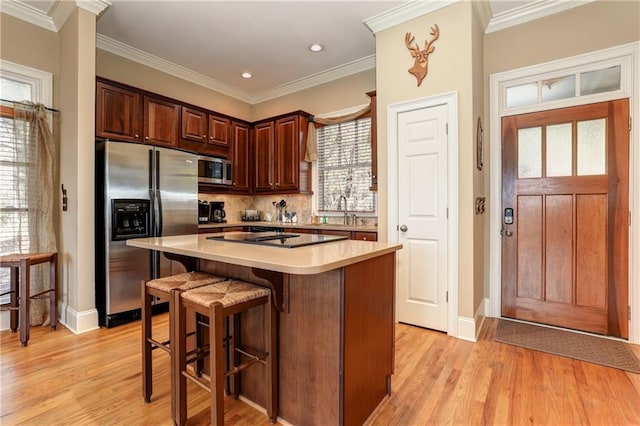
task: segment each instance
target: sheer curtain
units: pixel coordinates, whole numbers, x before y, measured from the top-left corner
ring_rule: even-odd
[[[42,104],[23,102],[15,102],[13,106],[13,116],[12,125],[4,135],[2,143],[3,159],[3,172],[12,193],[14,211],[10,219],[13,230],[12,240],[6,247],[4,243],[1,251],[14,253],[53,252],[57,251],[54,224],[54,196],[53,185],[56,166],[56,148],[49,125],[45,108]],[[48,263],[32,267],[30,281],[32,295],[48,289]],[[50,321],[48,301],[43,299],[31,301],[31,324],[46,324]]]

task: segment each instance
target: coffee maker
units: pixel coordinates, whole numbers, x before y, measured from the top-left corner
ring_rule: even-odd
[[[209,223],[211,211],[209,202],[205,201],[199,200],[198,205],[198,223],[200,224],[204,224]]]
[[[225,218],[226,217],[226,213],[224,209],[224,202],[216,201],[210,201],[210,222],[215,223],[225,223],[227,222]]]

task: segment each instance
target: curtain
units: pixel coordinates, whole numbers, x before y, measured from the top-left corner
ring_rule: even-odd
[[[14,104],[13,131],[9,140],[9,149],[14,153],[12,182],[14,186],[16,206],[25,214],[16,215],[17,223],[14,223],[16,246],[19,252],[57,252],[54,225],[54,196],[53,185],[56,166],[56,148],[49,125],[44,105],[25,102],[16,103]],[[31,294],[39,293],[49,288],[48,263],[32,266],[30,280]],[[50,320],[48,299],[31,300],[31,324],[48,324]]]
[[[310,162],[317,160],[317,146],[316,127],[326,125],[339,124],[353,120],[371,111],[371,107],[370,104],[361,109],[352,113],[335,117],[324,117],[326,118],[315,117],[309,121],[309,125],[307,139],[307,147],[305,157],[305,161]]]

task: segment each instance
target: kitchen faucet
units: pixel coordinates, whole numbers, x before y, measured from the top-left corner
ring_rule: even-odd
[[[344,225],[347,225],[348,223],[348,217],[347,204],[347,200],[345,196],[344,195],[340,195],[338,209],[342,208],[340,207],[343,199],[344,199],[344,217],[343,221]]]

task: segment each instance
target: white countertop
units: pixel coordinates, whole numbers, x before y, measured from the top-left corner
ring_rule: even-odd
[[[299,275],[308,275],[321,273],[339,268],[394,252],[402,248],[402,244],[393,244],[369,241],[344,240],[294,248],[285,248],[246,244],[216,240],[207,240],[213,234],[191,234],[178,236],[145,238],[127,240],[126,244],[130,246],[166,252],[203,259]]]

